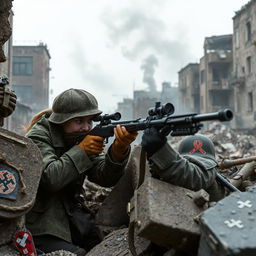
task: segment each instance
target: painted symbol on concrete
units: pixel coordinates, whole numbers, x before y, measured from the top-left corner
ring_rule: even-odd
[[[245,226],[243,225],[241,220],[237,220],[231,219],[229,220],[224,221],[225,224],[230,228],[236,227],[238,228],[242,228]]]
[[[1,170],[0,173],[0,194],[8,194],[12,193],[15,190],[16,186],[16,179],[15,177],[10,171],[6,170]]]
[[[239,200],[237,203],[238,203],[238,208],[242,208],[247,207],[249,208],[252,207],[252,204],[250,200],[242,201]]]

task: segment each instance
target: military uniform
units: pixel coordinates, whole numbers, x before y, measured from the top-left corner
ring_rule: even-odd
[[[98,108],[98,103],[95,97],[86,90],[70,88],[60,94],[55,98],[51,109],[45,110],[33,117],[27,129],[27,136],[37,145],[41,152],[43,159],[43,170],[35,204],[31,211],[26,215],[26,224],[28,228],[33,234],[35,243],[37,248],[44,252],[50,252],[62,249],[69,251],[74,252],[78,255],[85,255],[86,251],[93,247],[99,240],[95,230],[93,215],[81,199],[82,187],[85,176],[91,181],[103,186],[109,187],[114,186],[123,174],[125,166],[127,162],[130,151],[130,143],[136,138],[137,133],[129,133],[119,125],[114,129],[115,139],[106,154],[102,153],[104,148],[104,138],[98,136],[86,135],[92,128],[92,120],[102,113]]]
[[[45,114],[33,127],[27,135],[39,148],[43,157],[43,172],[37,196],[36,202],[32,210],[27,214],[26,223],[27,226],[34,236],[48,234],[64,239],[66,241],[71,242],[71,236],[68,217],[69,211],[66,206],[74,199],[74,195],[82,185],[85,175],[88,176],[89,180],[103,186],[114,186],[123,173],[123,170],[127,162],[128,154],[124,161],[120,163],[113,162],[109,153],[97,155],[88,156],[81,148],[76,145],[69,148],[66,147],[62,136],[61,126],[48,122],[49,115]]]
[[[221,199],[225,196],[225,190],[223,186],[216,181],[217,163],[215,157],[215,151],[213,143],[210,139],[205,136],[199,134],[186,137],[180,142],[178,152],[173,149],[168,143],[166,137],[153,128],[145,130],[142,139],[142,147],[148,154],[148,158],[151,166],[151,170],[154,175],[163,180],[172,184],[196,191],[203,189],[209,193],[210,197],[210,201],[217,201]]]
[[[212,159],[206,157],[190,156],[183,156],[176,151],[167,143],[165,145],[149,158],[151,163],[151,169],[158,174],[161,179],[175,185],[179,186],[196,191],[200,190],[202,188],[208,192],[210,196],[210,201],[217,201],[223,198],[225,193],[224,188],[216,180],[216,172],[217,162]]]

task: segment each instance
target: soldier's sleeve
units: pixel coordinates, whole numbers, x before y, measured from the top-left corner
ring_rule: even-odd
[[[183,157],[178,153],[167,143],[150,158],[151,166],[152,170],[158,174],[161,179],[172,184],[186,188],[196,191],[202,189],[202,188],[206,190],[215,182],[216,172],[214,168],[208,169],[207,170]]]
[[[57,191],[61,189],[71,182],[79,177],[79,175],[86,171],[88,169],[92,168],[93,162],[84,157],[84,152],[77,146],[72,147],[71,149],[67,151],[60,157],[56,156],[55,148],[51,145],[50,138],[45,134],[41,134],[33,135],[29,136],[38,147],[40,149],[43,159],[43,171],[41,179],[41,185],[47,190],[53,191]]]
[[[122,162],[117,162],[112,159],[110,155],[110,148],[107,153],[96,156],[94,156],[90,157],[93,163],[94,168],[90,170],[87,171],[88,178],[89,180],[98,184],[105,187],[110,187],[115,185],[124,173],[124,169],[127,163],[130,153],[130,149],[125,158]]]

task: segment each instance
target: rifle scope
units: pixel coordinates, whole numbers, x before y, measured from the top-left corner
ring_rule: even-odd
[[[154,108],[150,108],[148,111],[148,115],[150,116],[154,116],[158,115],[162,116],[167,115],[172,115],[174,113],[175,109],[173,104],[171,103],[167,103],[163,105],[160,104],[160,102],[156,102],[156,106]]]
[[[121,114],[119,112],[115,112],[117,113],[109,114],[102,115],[96,116],[97,117],[93,118],[93,121],[98,122],[98,121],[102,122],[112,120],[116,120],[116,121],[121,119]]]

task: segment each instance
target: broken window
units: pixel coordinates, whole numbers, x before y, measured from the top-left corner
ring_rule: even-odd
[[[220,81],[220,77],[219,70],[217,68],[213,68],[212,70],[213,80],[215,82],[219,82]]]
[[[228,79],[229,67],[229,65],[222,63],[224,64],[219,63],[218,65],[213,67],[212,70],[213,81],[215,82],[219,82],[223,80],[224,79]]]
[[[246,34],[247,32],[246,36],[248,42],[249,41],[251,40],[251,24],[252,23],[248,22],[246,24]]]
[[[246,60],[247,64],[247,69],[249,75],[252,71],[252,65],[251,60],[251,56],[248,56]]]
[[[228,90],[221,90],[219,91],[213,92],[212,95],[212,102],[213,106],[222,107],[228,107],[229,105],[229,101],[230,91]]]
[[[19,56],[21,57],[13,57],[13,75],[32,75],[33,58],[31,57],[25,57]]]
[[[248,94],[248,110],[249,112],[253,112],[253,94],[254,93],[250,92]]]

